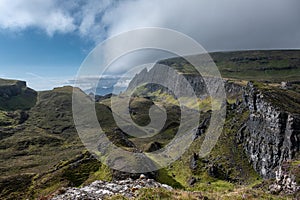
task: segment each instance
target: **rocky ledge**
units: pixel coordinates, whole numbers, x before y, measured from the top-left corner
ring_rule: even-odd
[[[52,198],[52,200],[96,200],[103,199],[110,196],[117,195],[121,195],[125,197],[132,198],[136,197],[138,190],[144,188],[163,188],[168,190],[172,190],[172,187],[164,184],[159,183],[152,179],[147,179],[143,174],[139,179],[135,180],[129,178],[129,179],[110,182],[102,181],[99,180],[94,182],[89,185],[79,188],[69,188],[60,190],[58,195]]]

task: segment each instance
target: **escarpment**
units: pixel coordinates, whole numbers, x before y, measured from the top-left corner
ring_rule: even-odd
[[[241,86],[232,82],[224,81],[219,77],[208,77],[200,75],[198,72],[196,74],[186,73],[182,73],[179,71],[157,64],[152,68],[148,71],[146,68],[143,70],[132,79],[127,89],[129,91],[134,91],[140,87],[144,87],[145,90],[142,91],[138,91],[139,95],[147,95],[147,94],[159,91],[161,93],[166,93],[172,95],[177,98],[184,96],[190,96],[188,88],[192,89],[194,94],[201,99],[207,98],[210,94],[208,93],[212,91],[217,92],[221,92],[221,90],[223,85],[227,96],[234,96],[242,94],[243,90]]]
[[[254,169],[265,179],[275,178],[275,173],[279,166],[285,161],[293,159],[295,155],[300,149],[300,114],[299,110],[300,104],[297,100],[300,94],[293,90],[286,90],[282,89],[277,84],[276,86],[259,83],[255,84],[250,82],[245,86],[239,81],[224,81],[224,86],[227,96],[228,101],[234,101],[230,108],[237,109],[242,107],[250,112],[248,119],[236,134],[236,139],[238,143],[242,145],[249,160]],[[192,87],[196,95],[201,98],[209,96],[206,82],[213,86],[213,77],[204,81],[203,77],[199,75],[189,74],[183,74],[181,79],[185,78]],[[160,70],[159,66],[155,66],[148,71],[145,69],[134,77],[129,86],[131,90],[145,82],[151,82],[151,81],[159,69],[162,74],[169,75],[168,71]],[[139,94],[147,94],[156,92],[165,93],[173,94],[168,89],[156,84],[147,84]],[[177,91],[185,91],[186,86],[178,83],[183,80],[179,80],[177,76],[173,83]],[[241,100],[244,103],[240,104]]]
[[[37,92],[27,87],[26,82],[22,81],[12,80],[0,79],[0,110],[27,110],[34,106],[36,102],[37,94]]]
[[[274,178],[276,169],[285,161],[293,159],[298,151],[299,153],[300,143],[300,117],[296,107],[288,110],[284,109],[284,104],[286,104],[284,97],[280,95],[278,89],[273,91],[269,88],[263,88],[261,89],[250,81],[244,91],[244,102],[250,112],[249,118],[245,125],[238,134],[239,139],[242,143],[251,163],[257,172],[264,178]],[[278,99],[280,103],[276,102]],[[280,98],[282,98],[281,103]]]

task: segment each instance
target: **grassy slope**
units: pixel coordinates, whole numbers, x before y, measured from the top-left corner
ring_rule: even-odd
[[[294,84],[290,87],[292,88],[284,89],[280,88],[278,85],[262,83],[258,82],[254,82],[254,86],[258,88],[263,94],[266,100],[270,102],[273,105],[285,111],[296,114],[300,114],[300,89],[299,91],[300,85],[298,84]]]
[[[242,80],[273,81],[271,82],[290,81],[296,81],[300,80],[300,50],[280,51],[281,50],[275,51],[248,51],[228,52],[224,52],[210,53],[210,55],[219,69],[222,77],[227,78]],[[177,70],[187,74],[195,74],[195,69],[186,61],[182,59],[178,58],[173,58],[159,62],[171,66]]]
[[[1,173],[0,182],[0,199],[11,199],[37,197],[41,195],[46,195],[54,191],[63,186],[78,186],[82,184],[90,178],[93,180],[99,178],[110,179],[111,175],[109,170],[95,159],[85,152],[84,148],[74,128],[71,110],[71,102],[72,88],[68,87],[64,87],[50,91],[40,92],[38,98],[37,104],[28,112],[29,118],[25,123],[19,124],[7,116],[7,111],[0,111],[0,120],[10,122],[0,128],[4,129],[3,135],[8,130],[13,132],[10,136],[1,139],[0,152],[0,169]]]

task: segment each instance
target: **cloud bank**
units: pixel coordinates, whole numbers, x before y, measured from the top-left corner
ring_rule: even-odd
[[[87,1],[81,0],[76,1],[68,0],[63,1],[55,0],[16,0],[12,1],[6,0],[0,0],[0,29],[8,29],[12,31],[21,31],[30,28],[37,28],[44,31],[50,36],[59,33],[73,33],[78,34],[82,37],[94,41],[98,43],[106,38],[122,32],[141,27],[161,27],[170,28],[184,33],[194,38],[207,49],[211,51],[222,50],[245,49],[295,48],[300,48],[300,14],[299,10],[300,6],[300,1],[296,0],[249,0],[245,1],[235,0],[227,0],[223,1],[215,0],[118,0],[91,0]]]
[[[37,27],[45,31],[48,35],[52,36],[55,32],[64,33],[71,32],[76,29],[76,25],[74,24],[74,20],[72,16],[62,8],[56,5],[55,1],[49,0],[42,0],[44,1],[36,0],[16,0],[12,1],[8,0],[0,0],[0,25],[1,29],[9,29],[14,31],[18,31],[23,30],[30,27]]]

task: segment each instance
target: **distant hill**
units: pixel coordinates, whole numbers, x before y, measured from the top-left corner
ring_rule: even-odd
[[[210,53],[210,55],[217,66],[223,78],[229,78],[243,80],[247,80],[268,81],[272,82],[289,81],[300,81],[300,50],[256,50],[254,51],[247,51],[225,52],[220,52]],[[164,60],[158,62],[165,65],[171,66],[175,69],[183,73],[188,74],[197,74],[194,68],[185,60],[181,58],[172,58]]]
[[[119,78],[117,77],[102,77],[96,87],[90,88],[86,90],[85,91],[86,94],[90,94],[92,93],[96,95],[104,96],[111,93],[118,94],[126,89],[126,85],[116,85],[118,82]],[[93,78],[91,81],[95,81]]]
[[[11,80],[0,79],[0,109],[3,110],[19,110],[17,109],[23,110],[27,110],[34,106],[36,102],[37,96],[37,92],[31,89],[26,86],[26,82],[23,81]]]
[[[248,80],[270,82],[293,81],[300,81],[300,50],[254,50],[252,51],[218,52],[209,53],[219,70],[223,78],[227,79]],[[158,63],[167,65],[187,75],[199,74],[186,60],[176,57],[174,58],[166,59],[158,62]],[[110,78],[106,79],[104,78],[95,88],[91,88],[85,91],[87,94],[94,93],[97,95],[103,96],[113,92],[114,86],[118,80],[117,78]],[[118,94],[127,88],[125,87],[115,88],[115,94]]]

